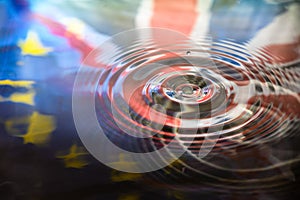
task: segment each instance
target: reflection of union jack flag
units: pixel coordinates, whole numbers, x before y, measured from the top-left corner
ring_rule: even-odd
[[[168,28],[179,31],[191,36],[195,40],[200,37],[204,37],[208,35],[215,39],[233,39],[237,42],[244,42],[249,44],[253,48],[264,49],[270,53],[277,63],[282,63],[297,62],[300,58],[299,48],[300,44],[300,26],[298,20],[300,17],[300,5],[296,2],[292,3],[272,4],[266,2],[260,1],[205,1],[187,0],[179,4],[172,4],[172,1],[154,0],[143,0],[139,8],[135,20],[137,27],[143,27],[148,26]]]

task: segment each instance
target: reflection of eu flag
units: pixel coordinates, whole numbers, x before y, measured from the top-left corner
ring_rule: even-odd
[[[37,109],[41,112],[51,114],[57,113],[61,111],[70,110],[71,100],[70,101],[73,77],[72,76],[76,71],[80,64],[81,53],[69,44],[68,37],[62,37],[54,34],[43,24],[34,18],[34,13],[30,12],[28,2],[19,0],[11,1],[0,1],[0,8],[1,12],[0,17],[0,78],[3,84],[0,85],[0,89],[2,100],[0,103],[3,108],[0,115],[11,115],[15,112],[19,115],[23,107],[28,107]],[[29,95],[25,93],[28,88],[22,86],[20,82],[16,83],[6,81],[7,80],[12,80],[24,82],[29,81],[34,81],[34,85],[32,89],[35,93],[31,103],[25,100]],[[20,102],[13,101],[12,97],[16,96],[18,93]],[[12,100],[6,102],[7,99]]]
[[[0,79],[11,79],[44,80],[50,77],[60,76],[62,74],[66,71],[77,69],[80,63],[80,55],[78,51],[70,46],[66,38],[58,37],[54,35],[42,24],[32,18],[32,13],[27,11],[28,6],[25,1],[0,1],[0,8],[2,11],[0,17],[0,25],[1,29],[0,36],[0,53],[1,58],[0,63]]]

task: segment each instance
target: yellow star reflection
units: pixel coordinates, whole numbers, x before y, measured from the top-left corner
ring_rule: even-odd
[[[79,169],[84,167],[89,164],[88,163],[84,158],[84,156],[88,154],[86,150],[82,147],[79,147],[75,144],[73,144],[70,148],[68,154],[64,155],[60,155],[56,156],[57,158],[62,159],[64,160],[64,164],[66,168],[75,168]]]
[[[40,39],[37,33],[33,31],[29,31],[25,40],[21,41],[19,41],[18,45],[21,49],[23,55],[24,55],[43,56],[48,54],[49,52],[53,51],[53,49],[49,47],[45,47],[40,40]]]
[[[50,134],[54,131],[56,126],[55,123],[54,117],[53,117],[49,115],[44,115],[37,112],[34,112],[29,119],[29,124],[27,132],[23,135],[15,135],[15,136],[23,138],[23,143],[26,144],[30,143],[32,144],[39,145],[43,145],[47,144],[50,139]],[[12,126],[12,122],[8,121],[7,123],[6,121],[6,127],[8,128]]]
[[[5,97],[0,94],[0,102],[4,102],[9,101],[16,103],[22,103],[27,104],[33,106],[34,104],[34,100],[35,92],[33,88],[34,81],[27,81],[19,80],[21,81],[4,80],[0,80],[0,85],[3,86],[7,85],[16,88],[25,88],[29,91],[23,92],[16,92],[12,93],[9,97]]]
[[[131,173],[123,172],[115,170],[113,170],[112,173],[111,180],[114,182],[131,181],[135,181],[141,178],[142,176],[141,174],[137,173]],[[126,161],[126,158],[124,154],[120,154],[119,156],[119,160],[120,161],[111,163],[111,165],[115,168],[120,168],[121,165],[123,169],[125,167],[128,169],[138,168],[135,162],[130,162]]]

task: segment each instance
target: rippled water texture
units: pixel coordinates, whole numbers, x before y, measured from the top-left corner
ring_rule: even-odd
[[[138,29],[117,34],[92,52],[87,59],[97,61],[98,67],[82,66],[77,76],[73,101],[74,116],[79,134],[84,144],[95,157],[109,166],[118,169],[131,172],[146,172],[159,170],[150,174],[152,178],[182,188],[196,189],[201,186],[231,189],[241,191],[250,191],[264,189],[277,190],[295,179],[295,175],[292,169],[299,163],[300,157],[293,150],[299,129],[300,101],[300,72],[296,65],[284,66],[272,62],[272,55],[258,49],[250,51],[247,44],[239,44],[232,41],[214,41],[208,37],[193,41],[179,33],[164,29]],[[112,164],[120,155],[120,149],[124,150],[124,159],[133,165],[117,168]],[[96,132],[109,138],[110,143],[95,134]]]

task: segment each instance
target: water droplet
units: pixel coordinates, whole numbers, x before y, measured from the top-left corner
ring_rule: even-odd
[[[187,51],[186,54],[187,55],[191,55],[191,51]]]
[[[182,92],[185,94],[189,95],[193,94],[193,88],[189,86],[186,86],[182,88]]]

